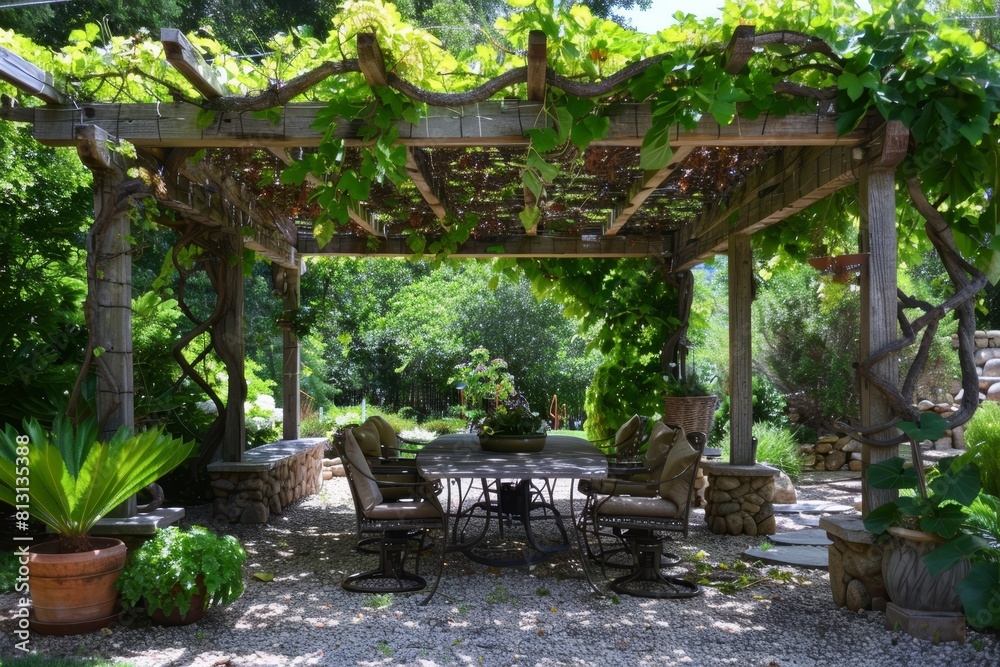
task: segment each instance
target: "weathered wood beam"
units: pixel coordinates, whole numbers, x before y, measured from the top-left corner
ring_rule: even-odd
[[[730,75],[737,75],[748,63],[753,54],[755,31],[754,25],[741,25],[736,27],[723,57],[723,70]]]
[[[316,147],[324,133],[314,125],[321,103],[296,103],[286,107],[277,126],[265,118],[255,118],[252,113],[219,113],[210,128],[197,127],[198,107],[182,103],[172,104],[100,104],[58,109],[48,107],[16,110],[17,120],[34,123],[34,137],[41,143],[53,146],[75,145],[73,129],[81,117],[119,138],[141,147]],[[542,111],[541,103],[516,100],[484,103],[454,108],[428,107],[428,115],[416,124],[399,122],[400,143],[410,146],[528,146],[527,129],[550,126],[552,122]],[[722,126],[706,116],[692,129],[676,125],[669,128],[669,142],[675,148],[686,146],[809,146],[858,145],[868,138],[866,126],[839,137],[836,130],[836,116],[814,115],[765,116],[752,120],[737,117],[731,125]],[[651,124],[650,106],[645,103],[615,105],[608,108],[609,130],[604,139],[594,142],[593,146],[639,146]],[[332,134],[352,145],[360,144],[361,121],[339,123]]]
[[[871,146],[867,148],[864,162],[861,167],[858,191],[860,216],[859,251],[868,254],[868,260],[861,273],[859,359],[868,360],[873,352],[896,340],[898,336],[897,309],[898,298],[897,283],[898,260],[897,251],[895,170],[906,154],[910,131],[899,121],[889,121],[877,134]],[[898,446],[875,446],[865,443],[862,447],[862,512],[865,516],[872,510],[898,498],[898,490],[872,488],[868,481],[869,465],[898,455]],[[860,412],[862,428],[890,422],[895,418],[892,406],[868,378],[862,377],[860,383]],[[899,355],[889,354],[871,366],[870,372],[892,387],[899,386]],[[898,434],[895,428],[890,428],[870,436],[872,440],[893,440]]]
[[[251,230],[244,234],[244,245],[254,250],[271,261],[283,266],[296,266],[295,243],[297,239],[297,229],[292,222],[264,207],[255,206],[253,197],[246,185],[233,176],[225,173],[219,167],[203,161],[193,165],[186,159],[175,164],[176,172],[193,183],[218,192],[223,208],[227,205],[232,209],[222,212],[221,221],[218,215],[214,216],[221,224],[226,224],[235,217],[243,227]]]
[[[815,148],[804,151],[787,151],[788,155],[775,157],[773,165],[769,164],[752,175],[740,189],[730,197],[730,202],[738,202],[726,211],[716,210],[714,219],[703,217],[696,222],[688,223],[682,228],[673,267],[674,271],[686,270],[727,249],[729,234],[736,232],[752,233],[785,219],[857,180],[856,165],[850,147],[838,146],[830,148]]]
[[[359,65],[367,83],[371,87],[384,87],[388,85],[388,78],[383,54],[373,33],[358,33],[356,41],[359,61]]]
[[[293,330],[291,318],[300,306],[300,278],[306,268],[300,261],[300,266],[296,268],[271,267],[275,290],[282,302],[282,317],[277,324],[283,331],[282,379],[283,439],[288,440],[298,439],[300,435],[300,376],[301,360],[299,340]]]
[[[540,30],[531,30],[528,37],[527,60],[527,97],[529,101],[540,102],[544,100],[546,88],[547,52],[546,34]]]
[[[57,105],[66,105],[71,104],[70,98],[56,88],[53,75],[41,69],[7,49],[0,47],[0,78],[27,94],[42,100],[48,104]]]
[[[371,221],[371,214],[362,206],[361,210],[349,209],[348,213],[354,223],[367,232],[375,236],[384,236],[385,232],[384,227],[380,228],[373,225]],[[266,150],[283,162],[287,165],[291,165],[295,159],[288,153],[287,149],[273,146],[268,146]],[[306,181],[315,186],[322,185],[322,181],[310,172],[306,177]]]
[[[527,55],[527,98],[529,102],[544,102],[546,87],[547,61],[547,41],[545,33],[539,30],[531,30],[529,33]],[[524,209],[540,206],[539,198],[526,185],[523,189]],[[537,223],[526,230],[526,234],[530,236],[537,235]]]
[[[730,419],[730,462],[735,465],[752,465],[756,464],[752,438],[753,412],[751,334],[751,310],[753,287],[753,270],[750,234],[734,233],[729,236],[729,331],[729,381],[731,414]]]
[[[607,235],[615,235],[622,229],[629,219],[641,206],[645,201],[682,163],[695,147],[685,146],[674,151],[673,157],[669,164],[657,171],[646,171],[641,180],[634,181],[629,192],[622,202],[614,206],[610,216],[610,222],[603,232]]]
[[[163,45],[166,60],[186,78],[206,99],[210,100],[222,97],[231,93],[212,67],[191,44],[181,31],[175,29],[163,28],[160,34],[160,40]]]
[[[439,220],[445,219],[447,214],[444,185],[434,174],[429,163],[427,153],[422,150],[408,147],[406,154],[406,171],[422,196]]]
[[[460,246],[450,257],[457,258],[535,257],[574,258],[600,257],[613,258],[669,256],[672,244],[670,238],[658,239],[630,239],[623,236],[605,237],[592,236],[587,238],[573,237],[532,236],[526,235],[504,241],[496,240],[471,240]],[[378,244],[373,246],[367,237],[342,235],[336,236],[321,249],[312,235],[300,232],[298,247],[299,253],[304,256],[318,255],[339,256],[389,256],[393,257],[412,256],[413,252],[402,237],[391,237],[380,239]]]

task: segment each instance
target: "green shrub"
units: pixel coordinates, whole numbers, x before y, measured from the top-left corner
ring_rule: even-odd
[[[753,356],[776,386],[787,396],[795,396],[794,408],[800,415],[802,423],[814,428],[830,427],[837,419],[855,423],[861,415],[853,364],[857,355],[858,345],[857,328],[860,306],[858,294],[850,290],[849,286],[823,280],[807,265],[795,270],[777,273],[762,284],[753,306],[754,345]]]
[[[422,428],[440,435],[456,433],[465,427],[465,421],[460,419],[435,419],[423,423]]]
[[[303,420],[300,424],[300,433],[301,437],[328,437],[332,434],[334,427],[332,423],[326,419],[320,419],[318,415],[314,415]]]
[[[798,478],[802,469],[802,461],[800,447],[791,431],[782,426],[766,422],[756,422],[753,426],[753,434],[758,440],[756,457],[759,462],[766,463],[778,468],[784,472],[794,481]]]
[[[205,596],[205,607],[224,606],[237,599],[243,593],[242,566],[247,554],[237,539],[230,535],[218,536],[201,526],[193,526],[187,531],[173,526],[157,532],[156,536],[131,554],[115,586],[121,591],[123,604],[132,608],[145,599],[149,615],[159,608],[167,616],[177,608],[183,616],[190,608],[192,594],[201,593]],[[198,591],[198,577],[203,577],[203,591]]]
[[[765,422],[782,426],[788,426],[788,407],[784,396],[781,392],[766,375],[753,375],[752,380],[752,422]],[[721,403],[715,415],[710,441],[714,443],[722,442],[728,438],[730,424],[731,404],[728,394],[723,396]]]
[[[980,469],[984,491],[994,496],[1000,496],[1000,403],[986,400],[977,410],[972,418],[965,426],[965,438],[967,449],[976,453],[976,462]]]

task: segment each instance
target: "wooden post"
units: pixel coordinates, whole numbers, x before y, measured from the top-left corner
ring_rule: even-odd
[[[283,318],[278,324],[283,330],[283,346],[282,369],[283,376],[282,391],[283,423],[283,440],[294,440],[300,438],[300,353],[299,340],[292,330],[291,321],[287,318],[298,309],[300,293],[300,276],[303,269],[292,269],[273,266],[275,287],[283,299]]]
[[[231,220],[229,226],[220,232],[220,246],[223,258],[218,263],[217,298],[224,300],[224,316],[215,326],[212,333],[215,347],[226,368],[228,383],[223,442],[223,460],[227,462],[241,462],[246,440],[245,412],[244,403],[247,397],[247,389],[245,375],[245,350],[243,321],[244,305],[243,250],[241,227],[238,220]]]
[[[897,247],[895,191],[895,167],[905,154],[909,131],[898,121],[891,121],[886,124],[881,143],[873,149],[878,154],[862,163],[858,188],[861,219],[859,245],[860,252],[869,254],[869,259],[861,274],[860,359],[868,359],[870,353],[897,338]],[[862,445],[862,515],[898,497],[898,491],[871,489],[867,482],[868,465],[898,455],[898,446],[885,447]],[[893,413],[886,399],[863,378],[860,389],[862,427],[892,420]],[[888,356],[870,369],[891,384],[898,384],[898,361],[893,354]],[[889,429],[872,437],[876,440],[889,440],[897,434],[896,429]]]
[[[749,234],[732,233],[729,238],[729,351],[730,367],[729,384],[731,413],[730,420],[730,433],[731,447],[730,462],[735,465],[752,465],[756,463],[752,440],[752,372],[751,339],[751,308],[753,279],[752,254]]]
[[[122,181],[122,169],[118,168],[116,156],[107,150],[107,135],[90,126],[77,134],[80,139],[78,153],[82,162],[92,171],[95,221],[86,236],[89,325],[94,348],[97,389],[96,405],[100,439],[107,441],[122,427],[134,428],[134,389],[132,336],[131,283],[132,269],[128,207],[119,205],[118,187]],[[137,514],[136,498],[132,496],[108,515],[115,517],[131,517]]]

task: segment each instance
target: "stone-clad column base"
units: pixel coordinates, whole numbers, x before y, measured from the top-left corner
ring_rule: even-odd
[[[865,529],[863,521],[859,516],[823,516],[819,524],[833,543],[827,547],[829,556],[829,577],[834,604],[839,607],[846,607],[852,611],[871,610],[883,611],[886,607],[887,595],[882,575],[883,545],[875,543],[875,535]]]
[[[773,535],[776,531],[772,502],[775,490],[774,480],[779,470],[767,465],[738,466],[720,462],[710,462],[702,464],[708,478],[706,522],[711,532],[718,534],[741,535]]]

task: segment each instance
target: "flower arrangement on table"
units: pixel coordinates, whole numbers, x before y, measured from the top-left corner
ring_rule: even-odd
[[[479,435],[481,445],[485,449],[495,451],[539,451],[544,445],[547,426],[539,414],[531,411],[529,404],[520,394],[516,394],[502,404],[493,412],[477,422],[473,431]]]

